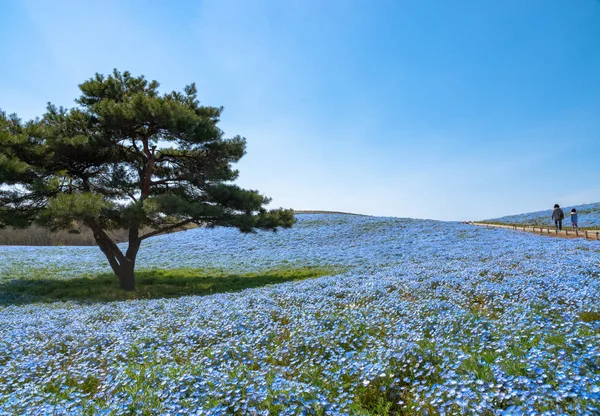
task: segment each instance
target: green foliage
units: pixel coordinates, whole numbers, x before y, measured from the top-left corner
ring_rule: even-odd
[[[60,224],[70,220],[93,221],[105,228],[129,227],[133,218],[147,225],[163,224],[167,215],[171,221],[188,219],[194,222],[236,226],[246,231],[256,228],[274,229],[279,226],[292,226],[293,214],[287,211],[264,212],[262,207],[270,201],[256,191],[244,190],[227,182],[237,179],[238,172],[230,167],[245,154],[246,139],[237,136],[230,139],[223,138],[223,133],[217,126],[222,108],[200,106],[193,83],[182,92],[158,93],[158,82],[116,71],[110,76],[97,75],[79,86],[83,95],[76,101],[81,106],[70,110],[49,105],[46,113],[38,119],[23,124],[17,117],[0,113],[0,183],[10,188],[0,191],[1,225],[7,225],[11,218],[22,216],[31,221],[48,216]],[[67,198],[65,194],[84,195]],[[138,209],[142,201],[145,209]]]
[[[89,193],[74,193],[72,194],[60,193],[49,199],[45,210],[41,211],[38,219],[40,223],[48,226],[52,229],[57,229],[66,228],[74,221],[80,221],[93,220],[101,214],[103,210],[110,208],[111,204],[104,199],[101,194]]]
[[[233,273],[218,269],[156,269],[142,270],[136,273],[137,292],[125,292],[121,290],[113,275],[107,274],[70,279],[53,278],[52,271],[45,270],[39,271],[39,277],[25,276],[0,282],[0,292],[5,299],[9,299],[8,303],[17,303],[47,302],[73,300],[78,301],[107,301],[177,297],[189,295],[208,295],[216,293],[232,292],[295,280],[338,274],[344,270],[338,267],[308,266],[284,266],[279,268],[252,273]]]
[[[584,322],[588,323],[591,322],[600,321],[600,312],[596,311],[586,311],[581,313],[580,314],[580,319]]]
[[[183,92],[158,93],[158,82],[115,70],[109,77],[98,74],[80,85],[81,95],[76,101],[78,106],[72,109],[58,108],[50,104],[40,118],[26,122],[0,111],[0,226],[25,227],[35,223],[55,229],[69,228],[75,222],[82,223],[93,230],[95,238],[118,277],[128,276],[132,279],[135,260],[141,241],[158,233],[189,224],[236,227],[244,233],[258,229],[275,230],[280,227],[289,228],[295,221],[293,210],[265,210],[270,199],[255,190],[245,190],[232,183],[238,176],[238,171],[231,166],[245,155],[246,140],[242,137],[225,138],[218,125],[223,108],[200,105],[194,83],[186,87]],[[105,231],[117,229],[129,229],[129,247],[127,253],[121,253]],[[139,230],[145,226],[157,230],[140,236]]]

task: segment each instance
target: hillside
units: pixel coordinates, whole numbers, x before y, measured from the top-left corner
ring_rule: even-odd
[[[516,225],[555,226],[551,219],[552,209],[548,210],[512,215],[481,221],[487,223],[496,223],[512,225]],[[580,228],[600,228],[600,203],[595,203],[586,205],[570,206],[561,206],[565,214],[565,224],[570,226],[569,213],[573,207],[578,210],[579,217],[578,219]]]
[[[139,268],[205,267],[244,272],[271,270],[290,265],[343,268],[338,274],[267,286],[235,293],[102,303],[55,302],[50,304],[18,302],[6,293],[32,275],[39,279],[71,279],[108,270],[100,251],[92,247],[0,247],[0,376],[0,414],[283,414],[373,415],[396,414],[597,414],[600,410],[600,251],[597,241],[541,239],[533,235],[434,221],[342,215],[304,214],[292,230],[241,235],[233,229],[197,229],[151,238],[145,243],[139,258]]]

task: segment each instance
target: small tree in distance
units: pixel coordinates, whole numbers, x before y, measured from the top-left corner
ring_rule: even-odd
[[[263,207],[271,201],[257,191],[242,189],[232,183],[239,175],[231,166],[245,154],[246,140],[241,137],[225,138],[217,125],[223,109],[199,105],[195,84],[188,85],[183,92],[158,93],[158,83],[115,70],[111,76],[96,75],[79,86],[82,94],[76,101],[80,106],[69,110],[48,104],[46,113],[40,118],[24,123],[15,115],[8,116],[0,110],[0,226],[27,227],[34,222],[54,229],[69,228],[74,223],[82,223],[89,227],[124,290],[135,290],[134,273],[137,255],[144,239],[191,224],[236,227],[243,232],[251,232],[256,229],[275,230],[279,227],[290,228],[295,221],[293,211],[284,209],[268,211]],[[128,246],[123,252],[106,232],[113,229],[128,229]],[[149,227],[154,230],[143,235],[141,230]]]

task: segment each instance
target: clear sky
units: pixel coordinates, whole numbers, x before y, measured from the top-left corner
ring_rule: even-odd
[[[600,0],[266,0],[148,1],[144,0],[58,1],[0,0],[0,108],[26,119],[41,115],[47,101],[70,107],[78,94],[77,85],[97,72],[107,73],[117,68],[160,81],[162,91],[177,89],[196,81],[203,104],[225,107],[221,125],[228,136],[239,134],[248,138],[248,153],[240,163],[240,185],[258,190],[273,198],[272,207],[337,210],[379,215],[454,220],[479,219],[550,208],[555,203],[566,205],[600,201]]]

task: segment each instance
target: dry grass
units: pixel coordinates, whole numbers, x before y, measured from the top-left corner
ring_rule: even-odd
[[[32,226],[25,229],[16,229],[10,228],[0,229],[0,245],[33,246],[95,246],[96,242],[90,229],[86,227],[81,227],[77,233],[73,233],[66,230],[51,232],[49,229],[37,226]],[[127,241],[128,234],[127,230],[116,230],[108,233],[116,242],[123,242]],[[152,229],[144,229],[142,233],[150,232]]]
[[[96,244],[90,229],[86,227],[80,227],[79,233],[73,233],[66,230],[51,232],[49,229],[37,226],[32,226],[25,229],[16,229],[10,228],[0,229],[0,245],[31,246],[95,246]],[[336,214],[363,215],[344,212],[315,210],[296,210],[295,214]],[[108,233],[117,242],[127,242],[127,230],[117,230]],[[143,230],[144,233],[152,230]],[[185,228],[193,228],[193,226]]]

